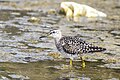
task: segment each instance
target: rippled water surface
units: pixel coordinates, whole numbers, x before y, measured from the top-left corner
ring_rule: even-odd
[[[120,7],[119,0],[95,0],[93,1],[83,0],[80,2],[77,0],[73,0],[76,1],[76,2],[86,4],[106,13],[109,17],[102,19],[89,19],[82,17],[80,18],[80,22],[67,21],[65,16],[58,13],[60,3],[66,0],[33,0],[0,0],[0,63],[0,79],[5,80],[11,80],[9,79],[18,80],[22,80],[20,79],[27,80],[119,80],[120,78],[120,23]],[[106,51],[101,53],[85,54],[85,60],[87,64],[86,68],[81,68],[81,64],[80,59],[74,61],[74,66],[72,70],[65,66],[69,66],[69,60],[60,58],[57,50],[54,44],[54,40],[50,37],[46,38],[40,40],[39,37],[46,34],[50,29],[60,29],[65,37],[65,35],[73,36],[78,34],[83,40],[84,40],[99,46],[104,47],[107,49]]]
[[[72,70],[68,69],[69,68],[64,69],[63,66],[63,65],[67,65],[70,63],[63,61],[39,61],[41,62],[27,63],[29,64],[13,63],[2,63],[0,64],[5,66],[0,67],[1,71],[1,75],[6,75],[8,77],[7,75],[14,75],[12,74],[18,75],[22,75],[26,77],[26,78],[29,77],[30,79],[31,80],[70,80],[68,79],[73,80],[80,80],[78,79],[87,80],[108,80],[108,79],[112,80],[116,79],[114,80],[119,80],[120,76],[119,74],[120,70],[116,69],[109,69],[97,67],[97,65],[104,64],[102,63],[95,63],[87,62],[87,67],[83,69],[80,67],[80,63],[79,61],[75,62],[74,61],[74,66]]]

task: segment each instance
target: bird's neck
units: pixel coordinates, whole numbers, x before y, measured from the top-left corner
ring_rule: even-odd
[[[57,37],[59,38],[54,38],[55,42],[58,43],[61,38],[62,37]]]
[[[60,35],[59,33],[58,35],[54,37],[55,41],[55,42],[59,42],[59,41],[62,37],[61,33]]]
[[[55,43],[58,43],[59,41],[62,37],[62,35],[60,33],[58,36],[54,37]]]

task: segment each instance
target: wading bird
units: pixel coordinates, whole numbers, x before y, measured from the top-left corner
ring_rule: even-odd
[[[94,45],[88,43],[83,40],[78,36],[77,35],[75,36],[62,36],[61,31],[59,30],[51,30],[48,34],[47,36],[41,36],[40,39],[44,37],[51,36],[54,38],[56,47],[57,47],[58,51],[62,52],[60,53],[66,56],[67,55],[70,59],[70,67],[72,67],[72,61],[75,55],[80,56],[80,57],[82,61],[82,67],[86,67],[85,66],[84,58],[80,55],[86,53],[88,53],[99,52],[104,51],[107,49],[100,47],[96,46],[92,46]]]

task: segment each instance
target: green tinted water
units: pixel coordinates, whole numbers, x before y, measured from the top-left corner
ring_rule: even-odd
[[[87,62],[87,67],[83,69],[80,67],[80,63],[79,61],[75,62],[74,61],[74,66],[72,70],[71,70],[68,68],[62,68],[61,69],[62,65],[67,65],[70,63],[63,61],[41,61],[39,62],[29,63],[25,64],[15,63],[0,63],[0,70],[2,71],[6,71],[1,73],[0,73],[1,75],[5,75],[6,73],[6,75],[11,73],[17,74],[25,76],[27,76],[31,79],[29,80],[82,80],[80,79],[87,80],[106,80],[115,78],[115,80],[119,80],[120,76],[120,70],[111,69],[107,69],[98,67],[96,66],[101,64],[103,63],[95,63]]]

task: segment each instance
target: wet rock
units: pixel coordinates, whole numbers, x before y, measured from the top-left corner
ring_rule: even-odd
[[[74,26],[70,28],[81,28],[86,26],[80,25],[72,25]]]
[[[8,40],[10,41],[1,41],[0,46],[5,47],[18,48],[24,48],[24,49],[29,47],[27,46],[22,43],[18,43],[17,41],[11,40],[12,41]]]
[[[116,15],[113,15],[108,17],[111,21],[115,21],[119,20],[120,16]]]
[[[98,60],[94,59],[85,59],[85,61],[94,62],[98,62]],[[100,60],[100,59],[99,58],[99,60]]]
[[[4,21],[0,21],[0,27],[4,25],[3,24],[7,23]]]
[[[117,5],[114,7],[120,9],[120,5]]]
[[[115,39],[120,39],[120,36],[115,36]]]
[[[28,15],[33,16],[37,16],[40,15],[36,12],[27,12]]]
[[[19,12],[12,12],[11,14],[16,16],[21,15]]]
[[[112,68],[113,69],[120,69],[120,62],[118,63],[114,63],[106,64],[100,67]]]
[[[90,78],[84,77],[63,77],[56,79],[57,80],[92,80]]]
[[[17,54],[13,55],[13,58],[9,60],[12,62],[23,63],[31,62],[35,62],[43,60],[53,60],[53,57],[47,56],[47,53],[43,52],[45,53],[39,53],[41,54],[36,53],[32,53],[28,52],[30,53],[26,52],[18,52]]]
[[[5,52],[1,50],[0,51],[0,62],[8,62],[14,57],[12,55],[7,52]]]
[[[49,24],[42,24],[41,27],[44,28],[51,28],[51,25]]]
[[[53,58],[48,56],[40,56],[36,57],[25,57],[23,60],[23,61],[28,62],[35,62],[43,60],[43,61],[48,60],[53,60]]]
[[[31,79],[27,76],[19,75],[15,74],[11,74],[9,75],[8,75],[11,79],[16,80],[29,80]]]
[[[47,43],[42,43],[32,44],[28,44],[28,46],[29,46],[37,48],[45,48],[50,49],[54,48],[54,46],[50,46],[54,43],[49,43],[45,42]]]
[[[115,57],[111,55],[112,56],[108,56],[104,57],[104,60],[103,58],[102,62],[107,63],[115,63],[120,61],[118,57]]]
[[[107,79],[110,80],[119,80],[119,78],[110,78],[112,79]]]
[[[35,17],[30,17],[32,18],[29,18],[28,22],[35,23],[39,23],[41,20],[39,18]]]
[[[116,43],[115,45],[120,46],[120,43]]]
[[[6,11],[0,11],[0,15],[4,15],[0,17],[0,21],[6,21],[12,19],[10,17],[10,13],[9,13]],[[2,6],[0,6],[0,9],[4,7]]]
[[[52,15],[47,15],[47,17],[43,17],[43,18],[42,22],[47,24],[51,24],[52,27],[53,24],[57,24],[59,22],[60,18],[56,16]]]
[[[8,33],[6,34],[17,35],[21,34],[21,31],[19,30],[20,29],[14,26],[10,26],[9,25],[5,26],[5,28],[3,30],[3,32]]]
[[[106,54],[96,53],[92,53],[94,54],[85,54],[84,57],[86,61],[95,62],[97,62],[105,59],[107,56]]]
[[[25,61],[24,62],[24,58],[14,58],[8,62],[20,63],[24,63],[25,64],[29,62]]]
[[[51,69],[64,70],[66,70],[71,69],[70,65],[61,64],[60,66],[48,66],[45,68]]]
[[[62,70],[61,66],[48,66],[45,68],[52,69]]]
[[[48,15],[53,14],[57,14],[56,10],[54,9],[49,9],[51,10],[47,11],[47,14],[50,14]]]
[[[47,55],[57,59],[60,58],[60,54],[59,53],[55,53],[54,52],[50,53]]]
[[[116,36],[120,36],[120,31],[111,31],[110,33]]]
[[[52,25],[57,23],[57,22],[49,20],[47,22],[48,24],[52,24]]]
[[[8,78],[4,76],[0,76],[0,80],[11,80],[9,79]]]
[[[22,42],[26,44],[31,43],[33,44],[34,42],[34,44],[37,43],[38,43],[39,38],[40,34],[35,32],[28,32],[26,34],[25,32],[22,36],[18,36],[14,37],[16,38]]]

